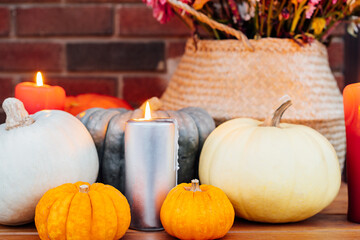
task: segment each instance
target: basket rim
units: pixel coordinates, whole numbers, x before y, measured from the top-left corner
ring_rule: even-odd
[[[321,53],[327,52],[326,46],[317,40],[315,40],[311,43],[305,43],[301,46],[300,44],[289,38],[277,38],[267,37],[269,38],[253,39],[249,39],[250,43],[254,47],[255,51],[278,52],[323,52]],[[186,50],[197,51],[230,51],[239,50],[243,51],[252,52],[242,43],[244,42],[234,39],[223,39],[219,40],[209,39],[198,39],[188,38],[186,45]],[[303,42],[300,39],[299,42]]]

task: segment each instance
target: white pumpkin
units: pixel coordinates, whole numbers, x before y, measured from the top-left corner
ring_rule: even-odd
[[[21,102],[14,98],[7,98],[2,105],[7,116],[6,123],[0,126],[0,224],[11,225],[17,225],[33,221],[36,204],[45,192],[64,183],[73,183],[79,181],[92,183],[96,180],[99,166],[97,152],[93,141],[87,130],[79,120],[70,114],[62,111],[54,110],[41,111],[29,116]]]
[[[272,118],[264,123],[259,121],[247,118],[242,118],[231,120],[221,125],[213,131],[207,139],[201,153],[199,169],[199,174],[202,184],[209,184],[221,188],[227,195],[234,206],[237,216],[253,221],[277,223],[301,221],[314,215],[331,203],[338,193],[341,182],[341,173],[336,153],[333,147],[326,138],[316,131],[306,126],[283,123],[279,124],[283,112],[291,105],[292,101],[288,100],[276,110]]]

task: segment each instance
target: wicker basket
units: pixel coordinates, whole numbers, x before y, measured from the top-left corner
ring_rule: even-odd
[[[341,169],[343,169],[344,164],[346,144],[342,97],[329,66],[326,47],[316,41],[310,45],[300,46],[291,39],[283,39],[265,38],[258,40],[239,41],[235,40],[188,40],[185,53],[180,62],[166,90],[161,99],[166,109],[177,109],[189,106],[195,106],[204,108],[211,114],[218,123],[237,117],[249,117],[261,120],[267,117],[280,97],[287,94],[292,98],[293,106],[283,115],[283,122],[288,122],[307,125],[319,131],[333,144],[338,156]]]

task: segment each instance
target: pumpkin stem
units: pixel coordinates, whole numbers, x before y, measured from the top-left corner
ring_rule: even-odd
[[[71,102],[70,105],[70,107],[78,107],[80,104],[77,102]]]
[[[79,186],[79,192],[84,193],[88,193],[89,189],[89,186],[87,185],[83,185]]]
[[[191,186],[189,190],[190,191],[194,192],[199,191],[201,192],[203,190],[201,190],[199,185],[199,181],[198,179],[194,179],[192,180],[191,181]]]
[[[6,114],[6,130],[10,130],[14,128],[26,126],[33,124],[35,121],[34,119],[30,117],[23,104],[21,101],[15,98],[8,98],[6,99],[5,99],[2,105],[2,107],[4,110]]]
[[[284,95],[284,96],[280,98],[281,103],[279,107],[277,107],[273,114],[268,117],[264,122],[262,125],[263,126],[267,126],[278,127],[279,124],[282,117],[284,113],[292,104],[290,96],[286,95]]]

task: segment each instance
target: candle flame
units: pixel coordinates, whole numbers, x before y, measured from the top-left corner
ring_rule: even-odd
[[[149,102],[146,102],[145,115],[145,120],[150,120],[151,118],[151,111],[150,107]]]
[[[41,72],[37,72],[36,77],[36,82],[37,86],[43,86],[43,78]]]

